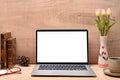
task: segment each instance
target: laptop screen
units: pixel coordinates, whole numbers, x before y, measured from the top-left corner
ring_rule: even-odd
[[[36,33],[36,41],[37,39],[36,45],[37,51],[36,49],[37,57],[36,62],[39,63],[87,63],[88,61],[88,31],[86,30],[37,30]]]

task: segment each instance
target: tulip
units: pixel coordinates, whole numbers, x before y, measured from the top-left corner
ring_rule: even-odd
[[[110,8],[108,8],[106,13],[107,15],[111,15],[112,13]]]
[[[100,32],[101,36],[106,36],[108,34],[109,30],[115,23],[116,22],[112,20],[112,22],[110,18],[110,17],[112,13],[110,8],[106,9],[108,10],[102,9],[96,9],[96,16],[97,18],[95,20],[95,24]],[[104,46],[102,46],[102,49],[104,49]],[[106,55],[106,54],[107,53],[103,54]]]
[[[101,14],[102,16],[106,14],[105,10],[103,9],[101,9]]]
[[[100,16],[100,9],[96,9],[96,16]]]

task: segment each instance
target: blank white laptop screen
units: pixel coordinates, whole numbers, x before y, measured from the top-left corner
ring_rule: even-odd
[[[38,63],[43,62],[48,62],[46,63],[53,62],[58,63],[60,62],[65,63],[63,62],[67,63],[65,62],[72,63],[70,62],[75,63],[73,62],[78,63],[87,63],[88,59],[87,61],[87,31],[37,31],[37,61]]]

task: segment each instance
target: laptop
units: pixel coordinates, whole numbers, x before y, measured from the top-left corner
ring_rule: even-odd
[[[96,75],[92,69],[90,67],[88,63],[89,58],[88,47],[88,30],[77,30],[79,29],[73,30],[74,29],[70,30],[66,29],[65,30],[61,30],[57,29],[59,30],[36,30],[36,64],[31,74],[31,76],[96,76]]]

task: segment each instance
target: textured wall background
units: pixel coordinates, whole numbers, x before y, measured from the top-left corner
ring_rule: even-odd
[[[120,0],[0,0],[0,33],[2,32],[11,31],[13,36],[17,38],[17,57],[18,55],[22,56],[21,55],[29,56],[31,60],[30,62],[33,63],[35,63],[35,57],[36,55],[35,50],[36,52],[35,43],[35,33],[36,29],[54,29],[58,28],[71,29],[83,29],[81,28],[88,29],[89,31],[89,49],[90,63],[97,63],[97,59],[99,52],[99,37],[100,35],[97,28],[93,24],[95,17],[94,13],[96,8],[103,8],[107,9],[109,7],[111,8],[113,12],[113,16],[116,18],[117,24],[113,27],[111,29],[108,35],[108,47],[109,55],[112,56],[120,56]]]

